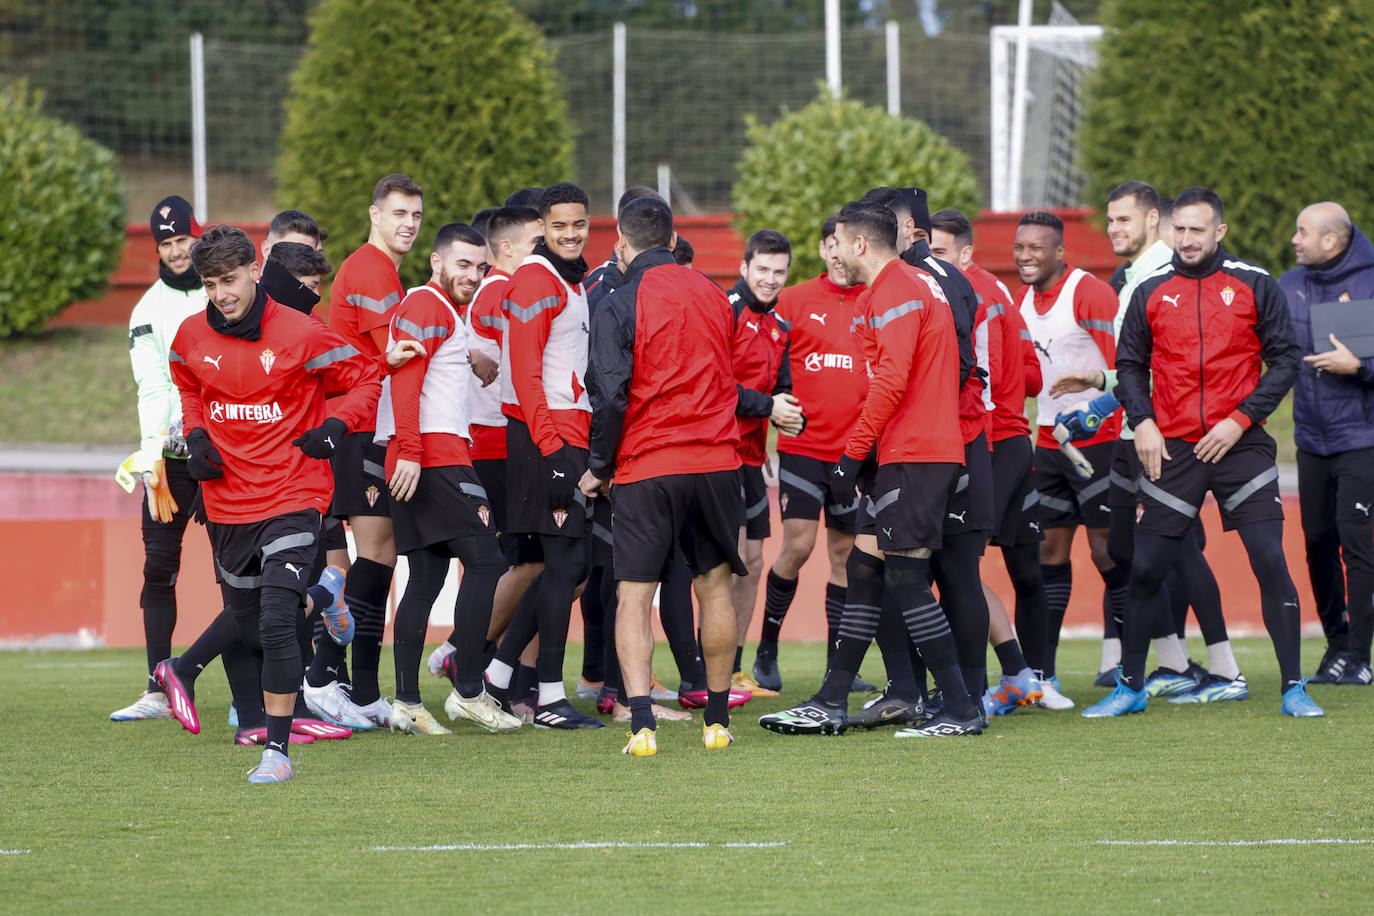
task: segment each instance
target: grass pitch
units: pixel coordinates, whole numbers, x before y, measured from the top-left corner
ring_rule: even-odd
[[[623,757],[625,726],[573,733],[526,730],[499,737],[461,726],[451,737],[423,738],[374,732],[293,748],[298,777],[286,785],[250,786],[243,780],[260,751],[231,745],[226,684],[217,663],[198,683],[203,734],[191,737],[172,721],[111,724],[106,715],[131,700],[143,674],[141,651],[25,652],[0,654],[5,740],[0,749],[0,885],[4,911],[349,912],[948,912],[1367,912],[1373,859],[1374,689],[1313,687],[1329,717],[1299,722],[1279,715],[1276,666],[1266,640],[1238,643],[1237,656],[1252,685],[1248,702],[1184,708],[1156,700],[1142,715],[1101,722],[1037,709],[996,720],[982,738],[894,741],[890,729],[828,738],[789,738],[762,732],[753,720],[811,693],[824,657],[819,645],[783,645],[784,697],[753,701],[735,713],[735,746],[709,753],[700,746],[700,724],[660,727],[660,756],[646,760]],[[1106,693],[1090,686],[1099,647],[1090,641],[1061,647],[1063,689],[1083,706]],[[438,715],[447,685],[425,677],[425,703]],[[1310,669],[1322,647],[1310,642],[1303,653]],[[581,655],[575,644],[569,654],[569,684]],[[882,666],[873,654],[864,673],[878,678]],[[659,671],[671,671],[671,660],[660,647]]]

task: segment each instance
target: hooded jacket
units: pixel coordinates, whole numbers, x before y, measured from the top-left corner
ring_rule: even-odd
[[[1355,375],[1347,376],[1326,372],[1318,374],[1308,362],[1300,363],[1293,400],[1296,446],[1310,453],[1323,456],[1374,446],[1374,359],[1365,359]],[[1311,304],[1315,303],[1374,299],[1374,244],[1355,226],[1349,246],[1333,263],[1316,268],[1299,266],[1284,273],[1278,282],[1287,299],[1297,342],[1303,356],[1316,352],[1311,327]],[[1374,308],[1368,318],[1374,323]]]

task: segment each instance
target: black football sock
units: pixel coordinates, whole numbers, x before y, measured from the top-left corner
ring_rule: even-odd
[[[681,554],[678,550],[670,562],[660,589],[659,618],[682,682],[705,687],[705,669],[694,627],[691,575]]]
[[[1167,618],[1169,611],[1164,583],[1181,550],[1183,539],[1148,533],[1137,529],[1135,536],[1131,575],[1123,627],[1121,680],[1129,689],[1137,691],[1144,689],[1146,664],[1151,636],[1161,618]]]
[[[876,640],[884,662],[888,684],[887,691],[891,695],[907,699],[925,698],[915,675],[909,639],[900,611],[889,596],[884,594],[880,619]]]
[[[181,656],[173,661],[173,670],[193,696],[196,681],[206,666],[225,652],[229,644],[239,642],[238,627],[231,612],[225,608]]]
[[[1104,638],[1119,638],[1120,627],[1124,617],[1127,590],[1130,579],[1130,568],[1121,566],[1115,566],[1100,573],[1104,583],[1104,606],[1107,612],[1104,616]]]
[[[325,634],[316,644],[315,654],[306,675],[306,682],[313,687],[323,687],[336,680],[343,681],[340,676],[345,660],[346,647],[337,645]]]
[[[931,567],[940,590],[940,603],[950,623],[966,688],[971,697],[980,697],[987,686],[986,672],[989,613],[980,575],[980,562],[986,537],[979,533],[945,535],[942,548],[932,556]]]
[[[624,698],[626,694],[623,681],[623,675],[619,662],[615,631],[618,612],[618,597],[615,592],[614,578],[608,575],[603,581],[603,599],[606,597],[606,585],[609,584],[609,600],[603,600],[604,617],[604,625],[607,636],[603,641],[603,683],[602,690],[608,693],[613,691],[617,697]]]
[[[280,716],[266,715],[267,733],[266,747],[289,757],[289,743],[292,720],[291,716]]]
[[[1046,663],[1049,615],[1038,556],[1039,544],[1032,543],[1002,548],[1003,557],[1015,594],[1015,621],[1017,636],[1028,665],[1034,670],[1043,672]]]
[[[1240,526],[1238,530],[1248,554],[1251,568],[1259,584],[1263,619],[1272,642],[1280,670],[1281,690],[1285,691],[1300,682],[1300,622],[1298,596],[1288,570],[1282,542],[1283,524],[1281,518]]]
[[[825,610],[827,626],[827,661],[833,653],[834,647],[847,598],[847,588],[833,583],[827,583],[825,597]]]
[[[385,627],[385,608],[393,574],[392,568],[360,556],[351,567],[345,587],[345,599],[355,619],[355,637],[353,641],[353,688],[351,698],[356,705],[366,706],[380,699],[378,680],[378,670]]]
[[[707,702],[704,712],[703,721],[704,725],[719,725],[723,727],[729,727],[729,689],[721,691],[708,691]]]
[[[553,694],[562,692],[563,665],[571,607],[577,587],[587,575],[587,549],[583,539],[558,536],[540,536],[546,564],[529,590],[536,595],[535,611],[540,642],[536,665],[542,698],[554,702]]]
[[[958,719],[970,719],[977,715],[959,667],[957,647],[945,613],[930,589],[929,560],[888,553],[883,584],[893,595],[895,603],[900,606],[909,637],[916,646],[942,694],[944,711]]]
[[[409,576],[403,595],[398,603],[393,624],[393,650],[396,684],[396,699],[411,706],[420,704],[419,673],[426,629],[430,612],[443,586],[449,570],[451,557],[444,548],[422,548],[405,553],[409,569]]]
[[[1048,613],[1046,628],[1046,647],[1042,670],[1047,678],[1055,676],[1055,662],[1060,632],[1071,594],[1072,584],[1072,568],[1070,564],[1042,564],[1041,568],[1044,594]]]
[[[539,685],[539,680],[537,667],[522,665],[518,667],[510,696],[513,702],[525,701],[533,705],[539,705],[537,700]]]
[[[775,657],[782,623],[792,603],[797,588],[798,580],[783,578],[770,568],[766,577],[764,611],[759,649],[759,654]]]
[[[594,683],[604,681],[605,642],[607,638],[605,623],[604,592],[603,583],[606,578],[614,579],[611,570],[604,566],[593,566],[580,600],[584,636],[581,675],[584,680]],[[614,632],[610,630],[610,640],[614,640]]]
[[[447,552],[457,557],[462,565],[463,573],[454,609],[455,631],[459,636],[453,656],[455,676],[454,685],[461,696],[471,698],[480,694],[485,663],[484,658],[485,637],[489,627],[492,606],[497,583],[507,567],[497,541],[489,536],[467,536],[450,541]]]
[[[732,672],[741,672],[741,664],[743,648],[741,645],[736,647]]]
[[[837,643],[831,655],[831,663],[816,699],[831,706],[846,707],[854,676],[868,647],[878,633],[884,596],[884,560],[853,549],[846,564],[849,584],[846,603],[838,630]]]
[[[221,657],[230,689],[240,728],[259,728],[265,726],[265,711],[263,705],[261,678],[261,654],[251,650],[236,636],[225,645]]]
[[[993,647],[999,662],[1003,674],[1009,677],[1014,676],[1028,666],[1015,637]]]
[[[656,730],[656,722],[653,714],[651,701],[648,695],[642,696],[632,696],[627,698],[627,704],[631,713],[631,731],[636,732],[646,728],[652,730]]]

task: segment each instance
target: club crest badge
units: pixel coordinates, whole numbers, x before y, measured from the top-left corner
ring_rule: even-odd
[[[380,495],[379,489],[374,484],[366,489],[365,494],[369,507],[375,507],[377,501]]]
[[[1222,289],[1220,295],[1222,300],[1227,307],[1231,307],[1236,295],[1236,291],[1230,286],[1228,285]]]
[[[158,210],[160,217],[164,220],[168,218],[171,212],[171,206],[163,206]]]
[[[270,373],[275,361],[275,355],[271,349],[264,349],[260,355],[260,361],[264,369],[264,373]]]
[[[789,493],[781,493],[779,500],[781,511],[786,512],[789,501]]]
[[[1340,294],[1337,301],[1343,303],[1347,303],[1352,301],[1350,293],[1346,291]]]
[[[1138,526],[1140,524],[1144,514],[1144,508],[1143,503],[1138,503],[1136,509],[1136,522]]]
[[[488,506],[483,505],[478,507],[477,514],[480,520],[485,527],[490,527],[490,510]]]
[[[561,529],[565,523],[568,517],[567,511],[562,509],[556,509],[552,513],[556,526]]]

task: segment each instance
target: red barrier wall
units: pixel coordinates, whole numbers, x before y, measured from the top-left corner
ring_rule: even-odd
[[[110,478],[53,474],[0,474],[0,578],[11,590],[0,606],[0,644],[24,643],[52,637],[95,645],[142,646],[142,618],[138,604],[143,556],[139,525],[139,496],[125,495]],[[1201,513],[1207,528],[1209,557],[1218,578],[1229,624],[1238,632],[1263,632],[1257,589],[1237,535],[1222,533],[1215,506],[1209,504]],[[178,587],[179,619],[174,641],[178,646],[190,643],[220,610],[221,603],[204,528],[188,526]],[[822,546],[803,570],[797,597],[782,634],[791,641],[825,639],[824,590],[828,575]],[[1088,554],[1085,537],[1076,538],[1073,554],[1075,589],[1065,626],[1082,633],[1100,633],[1102,585]],[[1302,601],[1304,620],[1315,623],[1314,606],[1306,579],[1303,541],[1294,497],[1284,500],[1290,519],[1285,526],[1285,549]],[[984,560],[984,581],[1012,608],[1012,592],[999,554],[994,548]],[[765,542],[765,563],[771,565],[781,545],[776,496],[771,501],[774,537]],[[574,612],[571,639],[581,639],[581,616]],[[432,628],[428,637],[434,642],[447,635],[448,626]],[[762,614],[756,613],[750,639],[757,637]]]
[[[111,281],[111,287],[100,299],[71,305],[50,322],[52,327],[125,325],[133,307],[149,285],[157,279],[157,260],[149,226],[133,223],[127,229],[124,253]],[[727,214],[677,217],[677,230],[691,241],[696,253],[695,266],[727,289],[737,278],[744,242],[732,226],[733,215]],[[1055,210],[1064,221],[1069,262],[1106,279],[1118,265],[1105,234],[1092,222],[1094,212],[1087,208]],[[1011,254],[1012,241],[1020,214],[985,211],[981,213],[975,227],[975,256],[980,265],[996,274],[1014,291],[1020,284]],[[614,219],[594,216],[587,251],[587,261],[594,266],[609,256],[616,238]],[[242,224],[258,244],[266,236],[267,224]],[[323,318],[327,311],[327,305],[319,310]],[[793,276],[793,283],[807,278]],[[327,304],[327,289],[322,291]]]

